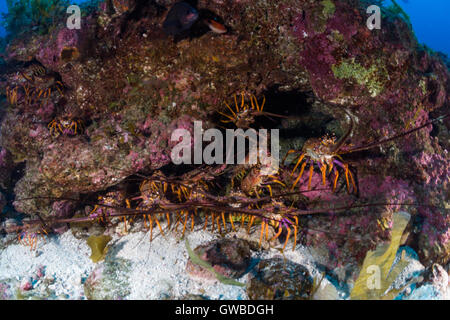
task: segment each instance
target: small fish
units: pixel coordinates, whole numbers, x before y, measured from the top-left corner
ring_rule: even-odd
[[[185,2],[178,2],[172,6],[167,14],[165,19],[163,23],[163,28],[164,32],[168,35],[177,35],[185,31],[190,29],[193,24],[195,23],[199,16],[198,11],[187,3]]]
[[[210,19],[205,19],[204,21],[213,32],[220,34],[226,33],[227,32],[227,28],[225,26],[218,22],[214,20]]]

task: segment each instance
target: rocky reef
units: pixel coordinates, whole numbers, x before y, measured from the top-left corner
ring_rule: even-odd
[[[139,188],[138,178],[160,169],[173,174],[180,171],[171,164],[171,151],[175,144],[170,138],[175,129],[193,130],[193,120],[202,120],[204,129],[225,126],[219,112],[228,112],[223,102],[234,103],[233,96],[242,92],[253,95],[258,102],[266,99],[264,110],[284,117],[272,119],[257,116],[255,126],[280,129],[281,155],[292,149],[300,150],[307,140],[329,134],[343,137],[352,118],[353,128],[340,155],[354,172],[358,195],[347,193],[344,179],[335,192],[321,189],[322,177],[319,171],[312,171],[310,181],[313,191],[301,195],[301,209],[327,208],[325,213],[300,216],[298,224],[298,242],[323,250],[328,268],[360,264],[368,250],[389,239],[393,211],[406,210],[413,216],[405,243],[416,250],[423,265],[448,264],[450,260],[450,228],[449,205],[450,159],[448,153],[450,119],[446,119],[405,135],[408,131],[448,113],[450,101],[450,75],[448,67],[439,55],[421,48],[407,22],[388,8],[383,8],[382,29],[370,31],[366,25],[366,2],[353,0],[286,0],[274,1],[254,0],[199,0],[196,6],[201,16],[184,37],[175,39],[164,32],[162,25],[167,11],[176,1],[160,0],[113,0],[102,4],[82,17],[81,30],[69,30],[62,21],[43,33],[31,32],[11,40],[4,55],[6,63],[0,81],[0,92],[3,96],[1,119],[0,186],[5,194],[14,196],[14,210],[45,219],[87,217],[98,197],[119,189],[125,194],[116,205],[126,207],[126,199]],[[228,32],[221,34],[211,31],[202,16],[221,22]],[[372,144],[373,148],[354,152],[349,151]],[[395,139],[376,145],[391,136]],[[307,190],[307,181],[298,187]],[[348,209],[336,211],[340,206]]]

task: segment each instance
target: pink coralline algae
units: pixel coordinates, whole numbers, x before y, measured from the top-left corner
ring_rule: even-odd
[[[139,188],[133,178],[151,175],[156,170],[171,171],[171,151],[178,141],[170,141],[175,129],[186,129],[193,136],[194,120],[202,121],[203,128],[235,128],[234,123],[224,123],[219,113],[225,110],[224,102],[242,92],[268,98],[264,110],[289,118],[255,116],[254,126],[280,128],[280,146],[286,151],[292,148],[300,150],[307,139],[331,132],[342,137],[348,126],[347,115],[352,114],[355,127],[343,147],[340,161],[348,163],[356,181],[358,194],[348,193],[342,168],[337,189],[333,193],[329,175],[324,187],[320,173],[315,168],[308,191],[308,172],[297,186],[299,207],[326,210],[323,214],[300,217],[298,242],[323,248],[330,253],[330,266],[360,263],[368,250],[389,239],[392,213],[397,210],[410,211],[416,234],[410,238],[424,263],[450,261],[448,208],[449,156],[445,149],[449,122],[431,124],[422,130],[405,135],[400,134],[448,112],[450,93],[450,73],[440,56],[420,47],[407,23],[394,12],[389,12],[383,20],[383,29],[370,31],[366,25],[367,14],[362,2],[352,0],[214,1],[199,0],[197,8],[216,13],[234,31],[222,35],[200,34],[187,41],[165,36],[161,26],[161,4],[168,6],[176,1],[150,1],[135,10],[132,1],[112,1],[117,10],[116,14],[103,10],[84,18],[81,30],[70,30],[63,26],[55,26],[48,35],[30,34],[27,40],[16,39],[9,44],[5,55],[11,68],[0,83],[1,92],[6,92],[6,87],[19,86],[16,105],[3,109],[1,121],[0,181],[15,197],[14,208],[29,215],[39,213],[45,218],[69,216],[88,207],[81,199],[104,197],[113,189],[119,194],[110,196],[122,205],[128,191]],[[16,61],[39,64],[46,75],[33,89],[51,88],[51,95],[32,104],[28,103],[20,74],[28,69]],[[55,136],[48,128],[53,120],[82,124],[84,129]],[[75,199],[73,208],[63,201],[51,201],[51,197]],[[369,144],[375,146],[362,152],[343,152]],[[223,182],[223,193],[229,192],[228,182]],[[379,145],[375,142],[400,135]],[[220,176],[224,181],[231,170]],[[176,169],[166,175],[178,174]],[[12,180],[11,172],[18,172]]]
[[[32,285],[31,281],[27,280],[25,280],[21,283],[20,288],[20,289],[24,291],[28,291],[33,289],[33,285]]]
[[[447,150],[443,150],[441,154],[431,154],[424,152],[414,158],[415,161],[421,166],[423,175],[422,177],[425,181],[426,184],[432,187],[439,187],[441,191],[448,190],[448,186],[450,182],[450,166],[449,155]]]
[[[422,250],[419,250],[419,255],[424,262],[428,265],[432,263],[440,263],[445,264],[450,258],[450,216],[442,210],[431,208],[421,207],[423,208],[419,208],[419,212],[424,219],[422,230],[419,240],[419,246]]]
[[[53,214],[55,217],[62,218],[67,218],[72,216],[74,211],[74,202],[65,200],[61,201],[57,201],[52,204]]]
[[[366,197],[374,199],[378,198],[388,200],[393,203],[414,203],[415,200],[414,193],[408,183],[408,182],[401,180],[388,176],[381,178],[375,177],[366,177],[360,180],[360,193]]]
[[[420,195],[419,199],[424,206],[418,209],[419,213],[423,219],[422,231],[419,240],[419,246],[423,249],[418,251],[423,260],[427,262],[432,261],[440,263],[445,263],[450,257],[450,217],[447,212],[448,204],[448,195],[446,191],[449,189],[450,181],[450,163],[447,150],[444,150],[439,153],[432,154],[424,152],[413,158],[420,171],[418,178],[424,182],[423,186],[418,184],[417,189]]]
[[[64,47],[76,47],[79,43],[79,30],[72,30],[65,28],[56,34],[56,39],[51,39],[48,43],[43,43],[37,58],[43,65],[56,69],[60,60],[61,56],[61,52]]]

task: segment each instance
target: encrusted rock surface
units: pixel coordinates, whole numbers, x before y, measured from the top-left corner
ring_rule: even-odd
[[[245,240],[237,239],[220,239],[201,245],[194,249],[194,253],[198,255],[198,257],[211,265],[217,273],[221,274],[229,278],[239,278],[247,271],[251,262],[251,253],[249,245]],[[212,272],[202,267],[195,264],[190,260],[189,260],[186,266],[186,271],[194,277],[198,277],[212,280],[217,278]]]
[[[249,275],[249,280],[247,286],[247,293],[250,299],[255,300],[306,300],[310,299],[313,292],[313,280],[308,271],[304,266],[297,264],[291,261],[280,258],[274,258],[272,259],[262,260]]]
[[[130,263],[124,259],[116,258],[112,259],[108,258],[103,262],[98,264],[86,280],[84,284],[84,292],[87,299],[92,300],[120,300],[127,296],[130,292],[128,280],[130,269]]]
[[[165,10],[176,1],[113,1],[114,15],[104,7],[84,18],[81,30],[68,30],[63,25],[55,27],[49,34],[31,34],[12,42],[7,49],[7,61],[25,73],[33,72],[23,62],[41,65],[49,73],[40,89],[52,91],[46,98],[36,93],[32,102],[26,103],[26,93],[19,89],[16,105],[3,114],[1,127],[0,186],[16,193],[15,209],[26,214],[41,213],[43,217],[69,217],[73,209],[62,203],[54,204],[54,197],[77,199],[80,195],[101,193],[139,172],[160,168],[170,163],[170,152],[175,143],[170,141],[171,132],[178,127],[192,130],[193,119],[203,120],[203,128],[220,126],[216,111],[224,110],[223,103],[244,90],[260,97],[267,95],[267,110],[287,114],[302,114],[301,120],[278,122],[278,128],[297,133],[295,137],[281,135],[283,148],[300,147],[306,139],[330,131],[342,136],[347,124],[344,109],[355,117],[355,129],[349,141],[353,146],[359,146],[404,132],[448,111],[450,100],[450,84],[448,67],[439,56],[419,47],[407,23],[392,12],[386,11],[381,30],[368,31],[366,9],[362,2],[350,0],[198,1],[198,8],[213,12],[224,21],[230,32],[220,35],[200,30],[187,39],[176,42],[161,31],[161,24]],[[343,155],[357,172],[360,203],[400,202],[414,204],[407,209],[415,216],[411,240],[423,263],[429,265],[433,262],[445,264],[450,260],[450,219],[448,215],[450,164],[445,138],[450,126],[449,120],[402,137],[358,155]],[[330,254],[329,268],[362,261],[367,250],[389,239],[389,230],[379,225],[389,225],[392,213],[400,206],[381,206],[347,210],[347,212],[301,219],[304,226],[302,240],[305,244],[326,247]],[[356,199],[346,194],[342,185],[337,195],[319,191],[305,195],[311,202],[310,207],[335,207],[352,204]],[[22,86],[27,82],[12,68],[0,84],[2,93],[10,88]],[[80,124],[74,135],[59,130],[58,125],[67,121]],[[25,163],[24,173],[13,187],[8,173]],[[313,173],[313,185],[320,185],[320,173]]]

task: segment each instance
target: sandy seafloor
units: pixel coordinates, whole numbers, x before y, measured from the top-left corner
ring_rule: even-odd
[[[162,236],[154,232],[155,237],[151,243],[147,232],[135,232],[119,237],[113,237],[108,254],[121,261],[127,261],[127,270],[116,273],[112,282],[117,281],[120,287],[127,286],[126,295],[120,299],[183,299],[198,295],[209,299],[244,300],[248,298],[244,287],[223,284],[217,281],[194,279],[187,274],[185,269],[188,258],[185,241],[170,234]],[[91,251],[85,240],[76,239],[70,230],[61,235],[49,237],[45,241],[40,241],[35,251],[19,244],[10,244],[0,251],[0,299],[86,299],[84,291],[84,283],[96,265],[90,258]],[[314,254],[309,248],[298,246],[295,251],[286,250],[284,254],[285,258],[305,266],[313,277],[322,277]],[[348,288],[339,287],[335,281],[327,276],[314,296],[315,299],[349,299]],[[450,299],[450,288],[443,292],[430,284],[418,288],[410,287],[404,299]],[[420,275],[425,269],[414,256],[414,252],[409,249],[407,257],[411,262],[396,282],[400,285],[414,276]],[[207,231],[199,230],[187,234],[188,240],[192,249],[219,236]],[[254,261],[261,259],[280,256],[280,251],[276,249],[253,252]],[[32,283],[32,289],[18,294],[18,288],[25,286]],[[248,275],[244,274],[238,281],[246,283]]]

